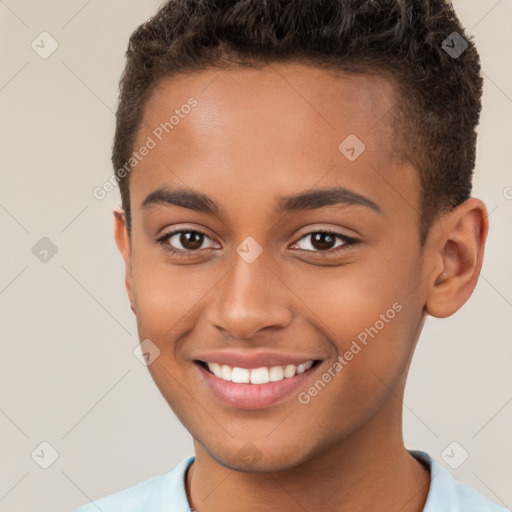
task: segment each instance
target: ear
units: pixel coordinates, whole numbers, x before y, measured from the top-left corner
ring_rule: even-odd
[[[426,307],[427,313],[434,317],[443,318],[453,314],[464,305],[471,295],[476,285],[482,265],[484,252],[484,247],[488,231],[488,214],[484,203],[478,199],[470,198],[437,220],[427,241],[428,260],[434,263],[434,270],[430,275],[427,286]]]
[[[122,208],[118,208],[113,211],[114,217],[114,235],[117,246],[123,258],[125,266],[125,284],[128,296],[131,304],[131,309],[136,314],[133,290],[132,267],[131,247],[131,243],[126,224],[126,219],[124,211]]]

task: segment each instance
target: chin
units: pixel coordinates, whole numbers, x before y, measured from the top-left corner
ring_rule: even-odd
[[[281,449],[277,451],[273,448],[265,447],[249,441],[239,447],[231,449],[224,446],[219,449],[214,451],[210,448],[206,448],[209,455],[219,464],[231,470],[240,472],[251,473],[263,473],[284,471],[294,467],[300,464],[307,458],[307,454],[299,450],[304,450],[304,445],[284,447],[281,444]]]

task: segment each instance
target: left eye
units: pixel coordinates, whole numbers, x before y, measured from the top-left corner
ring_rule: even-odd
[[[299,249],[311,252],[325,252],[342,247],[350,246],[356,243],[356,240],[350,238],[344,235],[337,233],[319,231],[317,232],[312,232],[305,235],[297,242],[293,245],[298,245],[301,240],[307,240],[306,247],[299,247]],[[337,245],[335,245],[337,239],[342,241]]]

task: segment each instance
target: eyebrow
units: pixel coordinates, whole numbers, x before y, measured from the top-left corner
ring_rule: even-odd
[[[363,206],[382,214],[381,209],[377,203],[364,196],[346,188],[340,186],[332,188],[317,189],[286,196],[280,198],[275,211],[281,213],[294,212],[319,208],[341,204],[349,206]],[[158,205],[172,205],[211,215],[219,216],[222,212],[222,208],[212,199],[205,194],[184,188],[172,189],[162,186],[149,194],[141,204],[141,209],[149,209]]]
[[[332,188],[317,189],[306,192],[303,192],[281,198],[278,205],[278,211],[283,212],[289,212],[320,208],[334,205],[343,204],[349,206],[363,206],[382,214],[381,209],[378,204],[366,197],[344,187],[339,186]]]

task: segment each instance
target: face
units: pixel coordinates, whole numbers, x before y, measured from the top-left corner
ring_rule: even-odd
[[[391,120],[396,99],[391,85],[385,79],[364,75],[340,77],[310,66],[288,63],[253,69],[210,70],[163,80],[147,103],[135,148],[149,147],[130,175],[132,230],[130,247],[121,217],[117,219],[117,239],[127,262],[127,288],[136,314],[140,340],[151,340],[150,353],[159,354],[148,367],[157,386],[184,426],[212,458],[228,467],[256,471],[287,469],[370,431],[382,435],[400,428],[401,396],[410,359],[424,318],[425,291],[422,283],[428,271],[419,242],[419,179],[415,168],[394,158]]]

